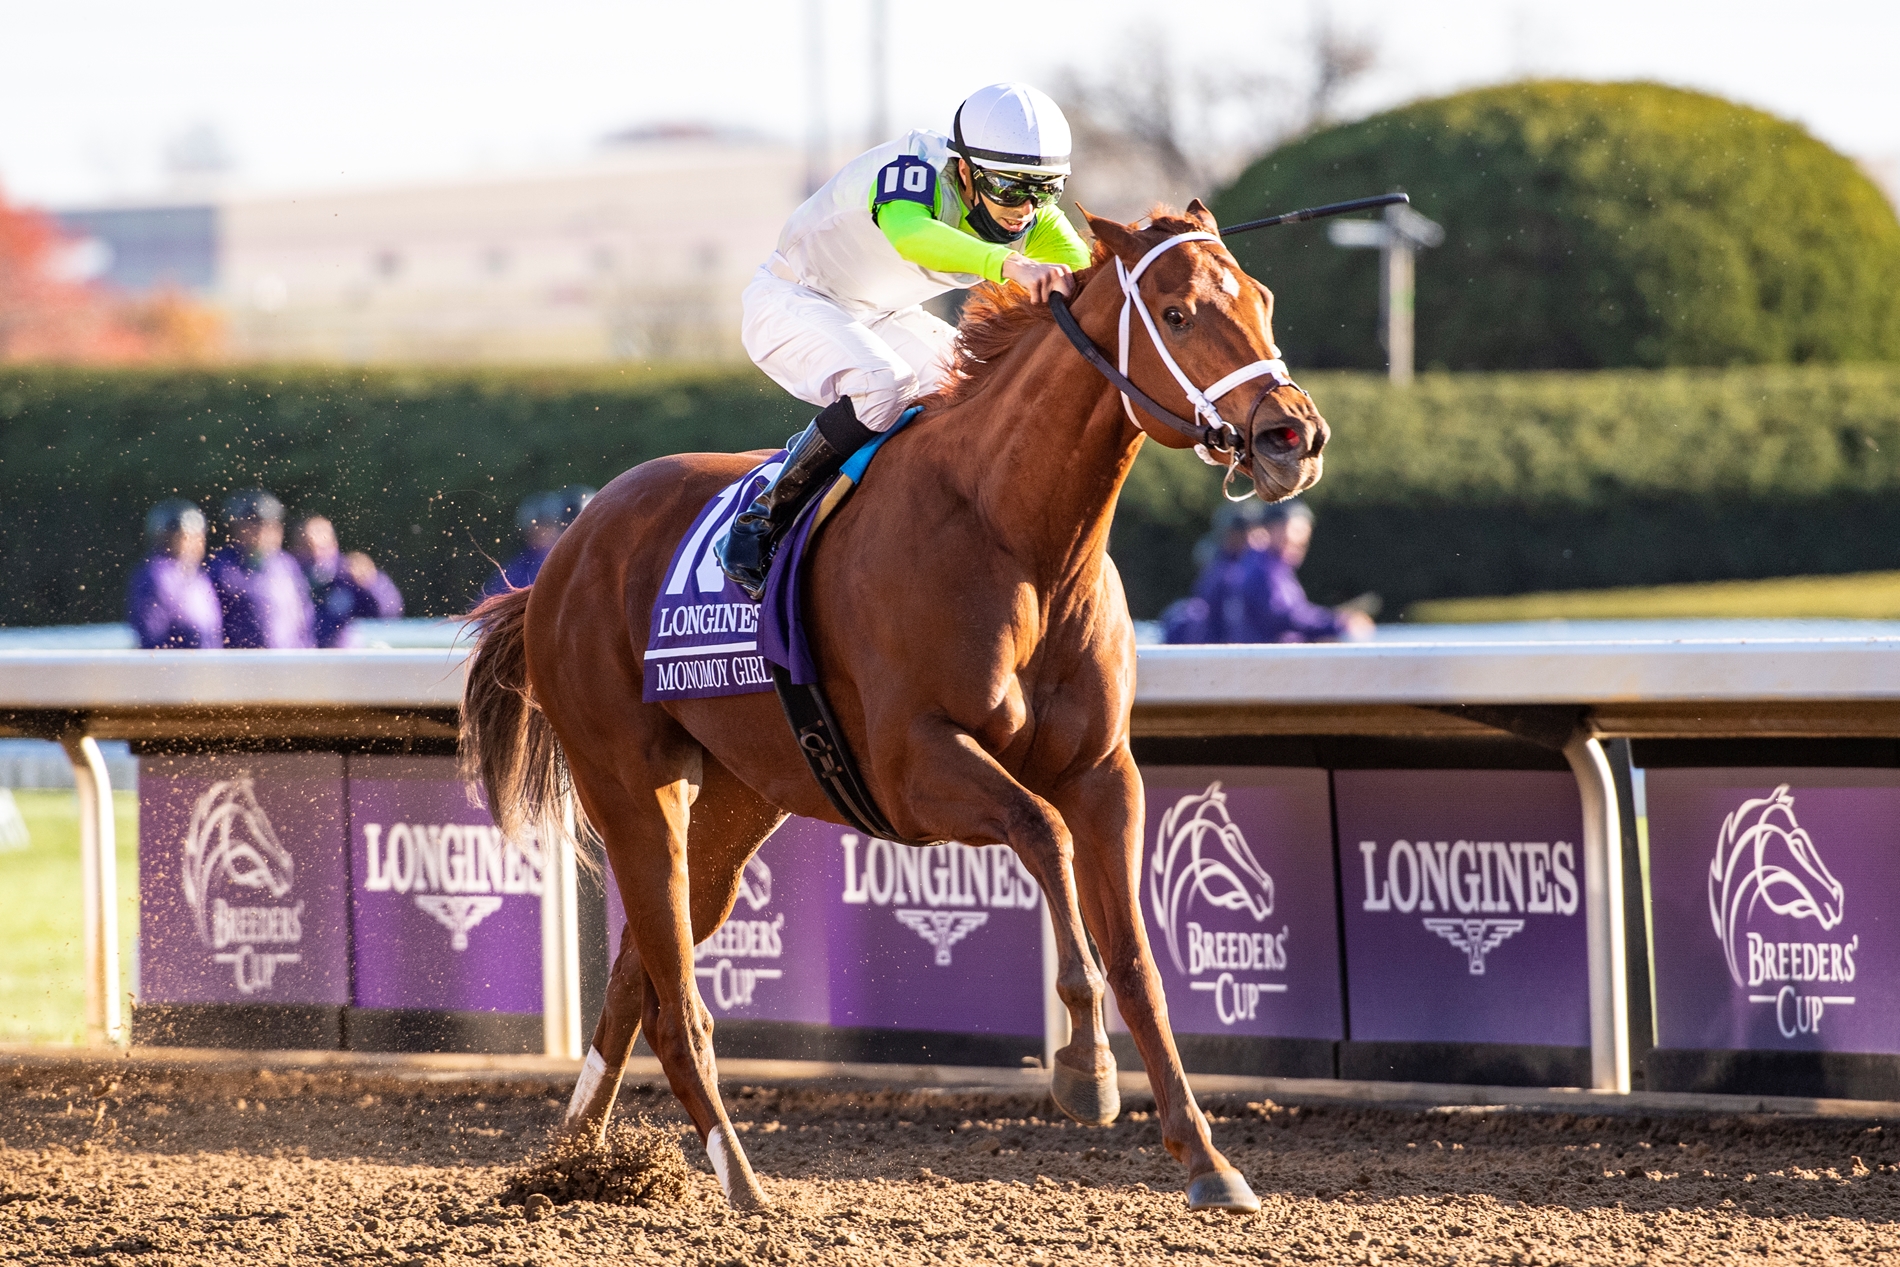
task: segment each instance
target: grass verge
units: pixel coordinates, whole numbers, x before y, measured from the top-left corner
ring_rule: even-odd
[[[72,790],[16,790],[13,795],[28,831],[27,847],[0,851],[0,1041],[59,1044],[84,1042],[85,987],[78,801]],[[115,794],[122,978],[129,990],[134,979],[133,953],[137,932],[137,798],[129,791]]]
[[[1828,576],[1809,576],[1642,587],[1528,593],[1508,596],[1425,600],[1408,605],[1404,619],[1420,623],[1470,623],[1535,620],[1746,618],[1751,619],[1900,619],[1900,570]]]

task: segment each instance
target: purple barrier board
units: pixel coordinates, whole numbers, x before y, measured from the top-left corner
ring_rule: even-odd
[[[1900,1053],[1900,996],[1878,984],[1900,979],[1900,770],[1895,769],[1660,769],[1646,773],[1646,788],[1658,1043],[1663,1048]]]
[[[1325,770],[1252,767],[1154,767],[1142,768],[1147,813],[1140,899],[1153,951],[1164,985],[1174,1032],[1336,1040],[1344,1037],[1328,779]],[[1110,1008],[1111,1028],[1126,1031],[1117,1010]]]
[[[929,1030],[977,1034],[1036,1035],[1042,1031],[1041,893],[1013,853],[1002,845],[977,848],[954,844],[922,849],[866,838],[848,828],[795,817],[787,820],[746,866],[736,906],[725,924],[694,950],[701,997],[715,1018],[790,1021],[846,1027]],[[608,915],[611,953],[617,955],[625,918],[617,891],[609,884]]]
[[[538,1013],[542,1010],[541,915],[542,871],[539,850],[504,840],[485,809],[473,803],[451,757],[351,756],[348,769],[352,889],[350,906],[355,958],[355,1005],[366,1008]]]
[[[329,754],[146,757],[141,762],[139,796],[141,985],[143,1003],[190,1004],[205,1003],[341,1005],[349,1002],[349,947],[343,758]]]
[[[1342,770],[1334,773],[1351,1034],[1358,1041],[1466,1042],[1582,1046],[1589,1044],[1586,928],[1582,911],[1582,804],[1572,775],[1548,771]]]

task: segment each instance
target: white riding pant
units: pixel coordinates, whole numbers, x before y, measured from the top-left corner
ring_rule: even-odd
[[[935,389],[951,362],[956,329],[915,306],[884,314],[855,315],[830,297],[776,275],[762,266],[743,294],[742,342],[751,359],[773,380],[797,398],[821,408],[849,395],[859,422],[874,433],[887,430],[912,400]]]

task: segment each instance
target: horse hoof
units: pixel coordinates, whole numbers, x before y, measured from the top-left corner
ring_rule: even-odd
[[[741,1185],[735,1188],[728,1198],[729,1207],[738,1212],[753,1212],[770,1208],[772,1203],[765,1195],[760,1187],[755,1183],[749,1186]]]
[[[1188,1202],[1191,1210],[1220,1210],[1236,1214],[1257,1212],[1260,1208],[1260,1202],[1239,1172],[1230,1169],[1205,1174],[1191,1181],[1188,1190]]]
[[[1074,1120],[1085,1125],[1105,1126],[1114,1122],[1120,1111],[1119,1092],[1115,1067],[1111,1062],[1106,1071],[1090,1073],[1071,1069],[1058,1058],[1052,1067],[1051,1094],[1057,1105]]]

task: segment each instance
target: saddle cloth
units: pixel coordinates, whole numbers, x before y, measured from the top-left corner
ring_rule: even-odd
[[[717,494],[703,507],[671,558],[653,610],[644,661],[643,701],[708,698],[773,690],[772,664],[786,669],[795,685],[815,684],[818,677],[801,617],[803,560],[824,521],[864,478],[865,470],[881,445],[922,411],[913,406],[891,428],[854,453],[828,487],[806,505],[781,544],[770,568],[763,603],[755,603],[721,570],[716,547],[732,521],[778,473],[786,453],[783,449]]]

